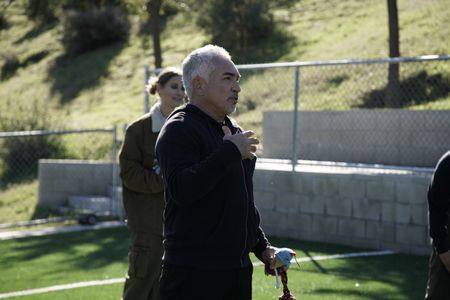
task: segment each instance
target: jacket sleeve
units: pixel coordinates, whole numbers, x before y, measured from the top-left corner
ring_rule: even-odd
[[[263,261],[262,256],[263,251],[268,247],[270,246],[270,244],[263,231],[261,227],[258,227],[257,230],[257,235],[258,241],[256,245],[251,250],[259,260]]]
[[[241,155],[237,147],[230,141],[224,141],[210,154],[206,157],[201,157],[205,146],[199,133],[197,128],[189,128],[191,125],[178,122],[172,122],[167,124],[162,130],[158,138],[156,149],[157,155],[170,198],[174,200],[178,205],[183,206],[192,204],[206,195],[215,187],[224,175],[226,170],[232,162],[241,160]]]
[[[159,193],[163,192],[164,187],[162,178],[152,169],[146,168],[143,163],[145,152],[143,148],[143,138],[142,129],[134,124],[127,128],[123,144],[119,154],[120,172],[120,176],[125,187],[136,192],[145,193]]]
[[[450,210],[450,153],[448,153],[438,164],[435,171],[430,185],[428,191],[429,216],[430,230],[430,234],[432,241],[434,247],[439,254],[450,250],[450,245],[448,235],[449,234],[448,221]]]

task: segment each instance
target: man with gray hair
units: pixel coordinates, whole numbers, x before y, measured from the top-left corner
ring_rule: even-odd
[[[190,103],[184,107],[173,112],[161,131],[156,144],[156,152],[165,183],[164,242],[164,259],[160,285],[162,300],[197,299],[250,300],[252,296],[252,264],[248,255],[251,251],[270,268],[276,248],[270,245],[260,225],[260,216],[254,202],[252,177],[254,172],[256,159],[255,153],[258,142],[252,131],[243,131],[229,115],[235,111],[240,90],[239,80],[241,76],[226,50],[218,46],[208,45],[191,52],[183,62],[183,81]]]

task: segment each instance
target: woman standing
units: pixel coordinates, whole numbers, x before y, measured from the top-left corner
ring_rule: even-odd
[[[160,130],[170,113],[178,106],[184,103],[185,96],[180,71],[176,69],[165,69],[155,78],[150,79],[147,88],[149,93],[157,96],[158,102],[151,108],[150,112],[135,121],[127,128],[123,144],[119,154],[120,173],[123,189],[123,200],[128,226],[131,232],[131,243],[128,255],[129,259],[128,272],[124,286],[123,295],[123,300],[153,300],[160,299],[159,288],[159,281],[163,251],[162,246],[162,234],[164,202],[164,186],[154,151],[157,137]]]

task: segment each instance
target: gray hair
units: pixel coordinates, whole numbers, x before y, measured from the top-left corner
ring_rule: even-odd
[[[209,76],[214,69],[214,65],[211,63],[212,59],[217,58],[222,58],[227,60],[231,60],[230,54],[223,48],[219,46],[209,44],[203,47],[197,49],[190,53],[184,60],[182,66],[182,77],[183,83],[187,96],[191,101],[192,93],[192,80],[197,76],[202,78],[208,82]]]

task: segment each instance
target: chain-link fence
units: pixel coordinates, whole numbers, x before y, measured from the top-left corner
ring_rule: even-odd
[[[115,127],[105,129],[70,130],[62,131],[40,131],[0,132],[0,228],[5,228],[15,225],[37,224],[51,220],[62,220],[80,217],[80,221],[95,222],[98,216],[117,216],[120,209],[119,201],[120,193],[117,189],[118,183],[116,164],[112,163],[116,161],[117,141],[117,131]]]
[[[237,112],[233,116],[243,128],[254,130],[261,141],[258,151],[259,157],[282,159],[296,163],[315,162],[337,162],[432,167],[440,156],[450,148],[450,56],[429,56],[425,57],[354,61],[298,62],[237,66],[241,74],[241,90]],[[83,212],[95,211],[120,216],[118,183],[116,159],[117,143],[116,128],[82,130],[58,131],[0,132],[0,224],[16,224],[23,221],[57,217],[66,217]],[[393,76],[389,77],[389,66],[398,66],[398,80]],[[145,93],[144,112],[149,110],[148,98]],[[154,71],[146,69],[145,83]]]
[[[450,149],[450,56],[425,56],[423,57],[386,59],[280,63],[237,66],[241,74],[241,90],[237,112],[233,116],[243,128],[254,130],[262,142],[259,151],[260,157],[289,159],[295,163],[300,159],[305,160],[431,167],[446,150]],[[152,74],[156,70],[147,70],[146,74]]]

